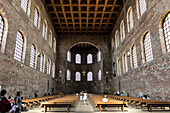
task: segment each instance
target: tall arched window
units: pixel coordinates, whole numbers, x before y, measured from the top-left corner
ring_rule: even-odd
[[[55,78],[55,63],[53,61],[52,70],[52,77]]]
[[[93,73],[92,72],[88,72],[87,75],[87,81],[93,81]]]
[[[56,51],[56,40],[57,39],[53,38],[53,48],[54,54]]]
[[[75,58],[76,63],[75,61],[76,64],[81,64],[81,55],[80,54],[76,54],[76,60]]]
[[[0,15],[0,49],[1,47],[2,41],[4,30],[4,21],[1,14]]]
[[[163,23],[163,27],[164,37],[166,47],[166,51],[169,52],[170,52],[170,11],[166,16]]]
[[[132,29],[134,25],[133,20],[133,14],[131,6],[128,10],[127,14],[127,18],[128,28],[128,32]]]
[[[47,30],[46,32],[47,27],[46,29],[47,26],[45,20],[43,23],[43,30],[42,35],[44,39],[46,35]]]
[[[76,72],[75,75],[75,81],[81,81],[81,76],[80,72]]]
[[[67,80],[71,80],[71,71],[69,70],[67,70]]]
[[[35,68],[35,66],[36,62],[35,64],[36,58],[36,48],[35,44],[32,44],[31,47],[30,62],[30,67]]]
[[[114,40],[113,38],[111,43],[112,51],[114,48]]]
[[[47,75],[50,75],[51,61],[50,58],[48,58],[47,61]]]
[[[97,60],[98,62],[101,61],[101,51],[98,51],[97,56]]]
[[[119,34],[118,29],[115,34],[116,44],[116,49],[119,45]]]
[[[144,0],[138,0],[139,4],[138,2],[139,6],[140,15],[141,17],[146,10],[146,1]]]
[[[143,38],[142,41],[143,48],[142,46],[143,50],[143,52],[144,62],[148,62],[152,60],[153,60],[152,46],[151,43],[150,32],[145,32],[142,38]]]
[[[21,7],[24,11],[26,14],[28,9],[28,4],[29,0],[21,0]]]
[[[133,44],[130,51],[131,51],[131,63],[132,61],[131,65],[133,65],[130,67],[134,68],[138,67],[137,58],[136,49],[136,45]]]
[[[92,54],[88,54],[87,57],[87,64],[92,64],[93,62],[93,58]]]
[[[120,29],[121,41],[125,39],[125,32],[124,25],[124,21],[122,21],[120,25]]]
[[[52,32],[50,30],[49,37],[49,42],[48,42],[51,47],[52,37]]]
[[[128,68],[127,57],[127,53],[124,53],[123,56],[123,63],[124,69],[123,70],[124,72],[128,72]]]
[[[39,12],[37,8],[35,8],[34,17],[34,23],[35,27],[37,27],[38,29],[39,17]]]
[[[40,72],[44,72],[44,66],[45,56],[43,52],[42,52],[40,56]]]
[[[121,63],[119,57],[117,60],[117,74],[120,75],[121,75]]]
[[[71,52],[69,50],[67,53],[67,61],[71,62]]]
[[[98,73],[98,80],[101,80],[101,70],[99,70]]]
[[[17,32],[16,43],[15,47],[14,58],[15,60],[22,61],[23,60],[22,56],[23,58],[24,48],[24,38],[20,31]]]

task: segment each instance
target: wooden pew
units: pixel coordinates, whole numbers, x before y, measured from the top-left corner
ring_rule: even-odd
[[[77,101],[79,98],[79,96],[77,95],[69,95],[71,96],[67,96],[55,99],[44,102],[40,102],[42,103],[40,104],[44,106],[44,113],[46,113],[48,107],[50,109],[52,107],[67,107],[67,112],[71,111],[70,110],[70,107],[74,107],[77,102]]]
[[[98,107],[98,108],[100,112],[101,113],[101,107],[111,107],[109,106],[113,107],[117,107],[120,108],[120,106],[123,113],[124,111],[124,107],[127,106],[127,103],[122,101],[120,101],[110,98],[108,98],[108,102],[102,102],[103,97],[98,95],[90,95],[89,97],[91,101],[91,103],[95,106],[93,107]]]

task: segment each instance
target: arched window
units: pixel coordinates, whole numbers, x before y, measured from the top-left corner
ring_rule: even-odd
[[[121,75],[121,63],[119,58],[117,61],[117,74],[120,75]]]
[[[52,32],[50,30],[49,37],[49,42],[48,42],[51,48],[52,40]]]
[[[51,61],[50,58],[48,58],[47,61],[47,75],[50,75]]]
[[[67,70],[67,80],[71,80],[71,71],[69,70]]]
[[[93,73],[92,72],[88,72],[87,75],[87,81],[93,81]]]
[[[67,61],[71,62],[71,52],[69,50],[67,53]]]
[[[136,47],[137,46],[133,44],[131,47],[131,51],[130,49],[131,53],[131,67],[134,68],[138,67],[137,58]]]
[[[141,17],[146,10],[146,1],[144,0],[138,0],[139,4],[138,2],[139,6],[140,15]]]
[[[52,77],[55,78],[55,63],[53,61],[52,70]]]
[[[134,25],[133,20],[133,14],[131,6],[128,10],[127,15],[127,20],[128,28],[128,32],[132,29]]]
[[[54,54],[56,51],[56,40],[57,39],[53,38],[53,48]]]
[[[76,54],[76,60],[75,58],[76,63],[75,61],[76,64],[81,64],[81,55],[80,54]]]
[[[4,30],[4,21],[0,13],[0,49],[1,47],[2,41]]]
[[[151,43],[150,32],[145,32],[143,35],[142,39],[142,43],[143,53],[144,62],[148,62],[152,60],[153,60],[152,46]]]
[[[36,59],[36,48],[35,44],[32,44],[31,47],[30,62],[30,67],[35,68],[35,67],[36,63],[35,65]]]
[[[124,66],[123,70],[124,72],[128,72],[128,68],[127,57],[127,53],[124,52],[123,57],[123,68]]]
[[[163,27],[164,37],[166,47],[166,51],[169,52],[170,52],[170,11],[166,16],[163,23]]]
[[[23,59],[24,47],[24,38],[20,31],[17,32],[16,42],[14,55],[14,59],[20,61],[24,60]]]
[[[125,32],[124,25],[124,21],[122,21],[120,25],[120,29],[121,41],[125,39]]]
[[[44,66],[45,56],[43,52],[42,52],[40,56],[40,72],[44,72]]]
[[[112,49],[113,51],[114,47],[114,39],[112,39],[112,44],[111,42]]]
[[[101,70],[99,70],[98,75],[98,80],[101,80]]]
[[[101,61],[101,51],[98,51],[97,56],[97,60],[98,62]]]
[[[39,19],[39,12],[37,8],[35,8],[34,17],[34,23],[35,27],[37,27],[38,29]]]
[[[75,76],[75,81],[81,81],[81,76],[80,72],[76,72],[75,74],[76,78]]]
[[[47,26],[45,20],[43,23],[43,30],[42,35],[44,39],[46,35],[47,30],[46,32],[47,28]]]
[[[119,34],[118,29],[115,34],[116,47],[116,49],[119,45]]]
[[[92,54],[88,54],[87,57],[87,64],[92,64],[93,63],[93,59]]]
[[[21,0],[21,7],[24,11],[26,14],[28,9],[28,4],[29,0]]]

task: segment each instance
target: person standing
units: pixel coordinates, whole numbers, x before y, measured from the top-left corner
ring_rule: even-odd
[[[86,105],[87,99],[87,92],[85,91],[83,96],[84,104],[85,105]]]
[[[11,104],[8,100],[7,98],[6,100],[5,93],[6,95],[6,90],[2,90],[1,92],[0,101],[0,113],[4,113],[8,112],[11,108]]]
[[[21,104],[22,100],[20,96],[20,91],[18,91],[16,97],[14,99],[15,103],[18,107],[15,113],[21,113]]]

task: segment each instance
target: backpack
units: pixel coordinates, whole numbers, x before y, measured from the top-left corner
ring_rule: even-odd
[[[0,97],[0,111],[3,112],[8,112],[11,108],[11,103],[5,98]]]

